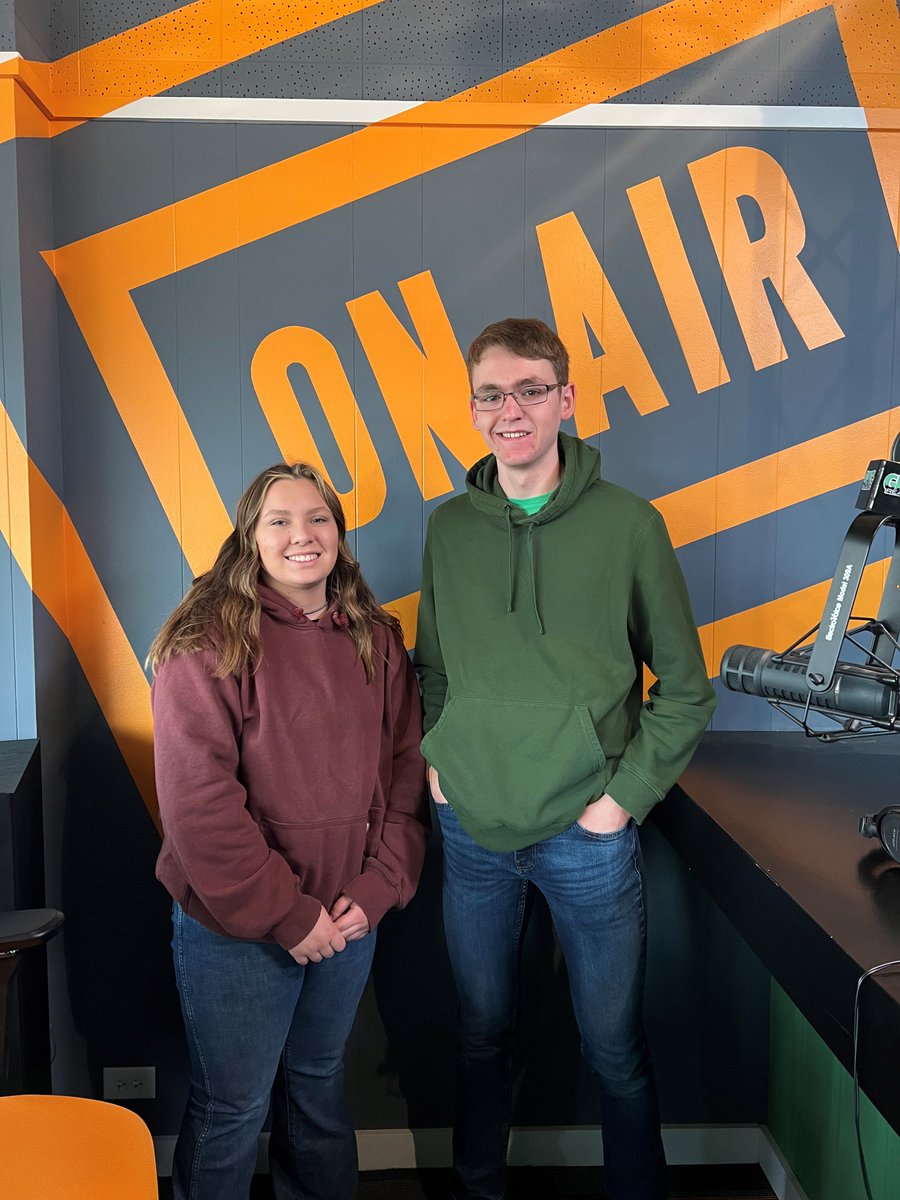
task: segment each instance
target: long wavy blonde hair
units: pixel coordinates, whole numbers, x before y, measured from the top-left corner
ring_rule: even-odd
[[[381,608],[362,576],[358,562],[347,545],[345,519],[340,500],[321,472],[306,463],[278,463],[261,472],[247,487],[237,505],[235,527],[222,546],[211,569],[197,578],[157,635],[150,648],[146,664],[155,672],[171,656],[212,648],[217,655],[216,676],[220,678],[257,668],[261,660],[260,627],[261,606],[257,588],[262,567],[254,531],[269,487],[280,479],[308,480],[316,487],[335,519],[339,534],[337,559],[326,583],[327,600],[335,602],[348,619],[348,628],[370,683],[373,677],[373,625],[383,625],[400,630],[399,620]]]

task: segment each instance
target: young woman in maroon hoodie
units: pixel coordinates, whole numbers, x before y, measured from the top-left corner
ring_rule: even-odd
[[[418,690],[396,619],[377,605],[348,546],[340,500],[318,471],[303,464],[278,464],[259,474],[239,500],[235,526],[209,572],[198,577],[151,647],[156,773],[164,839],[156,874],[173,897],[174,959],[191,1060],[190,1094],[174,1155],[174,1194],[180,1200],[246,1200],[271,1094],[270,1166],[275,1196],[349,1200],[356,1194],[356,1142],[343,1094],[343,1052],[372,959],[376,925],[387,910],[407,903],[419,880],[427,831]]]

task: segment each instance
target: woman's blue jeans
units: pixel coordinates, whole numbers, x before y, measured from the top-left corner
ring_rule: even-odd
[[[258,1141],[271,1103],[273,1120],[268,1154],[275,1200],[354,1200],[358,1169],[355,1133],[344,1098],[343,1059],[345,1046],[370,968],[375,942],[374,933],[351,943],[331,959],[303,967],[278,945],[237,940],[214,934],[173,905],[173,952],[191,1063],[190,1095],[175,1150],[173,1177],[175,1200],[247,1200],[256,1159]]]
[[[506,1156],[510,1122],[512,1052],[518,1005],[519,952],[528,890],[534,884],[546,897],[568,970],[572,1001],[582,1040],[582,1052],[597,1081],[601,1105],[605,1189],[610,1200],[665,1200],[666,1172],[655,1087],[642,1022],[645,951],[645,925],[640,847],[634,822],[614,834],[594,834],[576,823],[556,836],[515,852],[497,853],[482,848],[464,830],[451,806],[438,804],[444,846],[444,920],[449,952],[460,1001],[454,1163],[458,1200],[501,1200],[505,1194]]]

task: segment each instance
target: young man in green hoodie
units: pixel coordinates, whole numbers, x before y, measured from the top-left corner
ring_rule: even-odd
[[[467,492],[438,507],[431,516],[426,543],[415,658],[423,689],[426,733],[422,746],[444,839],[444,925],[460,1003],[454,1167],[458,1200],[501,1200],[505,1194],[512,1046],[516,1023],[519,949],[528,890],[535,886],[545,895],[565,958],[583,1053],[597,1080],[602,1108],[604,1180],[609,1200],[664,1200],[666,1175],[655,1088],[642,1025],[645,936],[640,851],[636,826],[675,783],[690,758],[715,704],[681,572],[661,517],[647,501],[601,479],[597,451],[559,430],[576,406],[565,346],[542,321],[510,318],[487,327],[468,349],[471,417],[491,452],[467,473]],[[643,663],[657,676],[643,706]]]

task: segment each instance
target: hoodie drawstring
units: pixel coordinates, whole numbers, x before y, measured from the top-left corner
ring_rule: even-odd
[[[545,633],[538,607],[536,584],[536,568],[534,542],[535,523],[531,522],[528,526],[526,540],[527,557],[531,580],[531,597],[538,633],[542,635]],[[508,503],[505,507],[508,547],[508,594],[507,613],[513,612],[514,588],[513,535],[511,514],[512,506]]]
[[[531,574],[531,591],[533,608],[539,634],[544,635],[544,629],[538,608],[536,586],[536,569],[534,543],[535,524],[532,522],[528,527],[527,544],[529,567]]]

